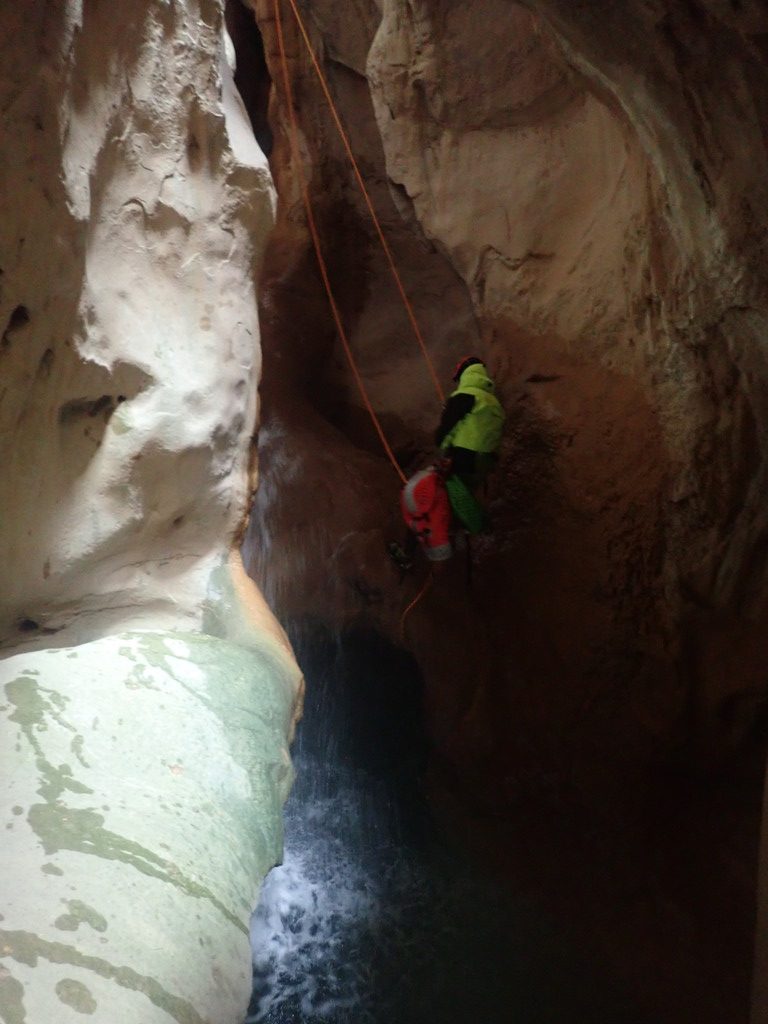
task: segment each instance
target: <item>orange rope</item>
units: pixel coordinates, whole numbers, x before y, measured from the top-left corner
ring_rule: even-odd
[[[324,74],[313,48],[295,0],[289,0],[290,4],[327,101],[358,183],[373,221],[416,338],[424,357],[441,404],[446,398],[429,354],[411,303],[408,298],[393,256],[352,149],[349,138],[343,126]]]
[[[299,130],[293,100],[293,94],[290,82],[280,10],[280,0],[274,0],[274,6],[277,35],[283,73],[284,85],[291,126],[291,145],[303,196],[307,219],[322,278],[328,297],[334,319],[347,359],[360,394],[391,464],[404,484],[407,480],[386,437],[370,400],[356,364],[331,284],[312,207],[309,191],[303,169],[299,144]]]
[[[410,613],[426,594],[432,584],[434,575],[431,565],[428,574],[424,584],[419,592],[403,612],[400,622],[400,632],[401,642],[405,642],[405,629],[407,617]]]

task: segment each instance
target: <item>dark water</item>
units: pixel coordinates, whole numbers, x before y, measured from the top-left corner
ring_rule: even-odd
[[[371,639],[355,638],[338,645],[323,641],[297,647],[307,679],[307,704],[294,749],[298,779],[286,808],[285,862],[268,876],[253,923],[254,991],[248,1018],[250,1024],[645,1024],[614,992],[607,992],[574,950],[562,947],[554,925],[483,877],[480,866],[468,863],[435,828],[419,784],[426,757],[420,714],[420,681],[412,661]]]

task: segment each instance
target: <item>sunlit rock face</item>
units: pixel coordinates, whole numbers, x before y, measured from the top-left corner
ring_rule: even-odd
[[[220,4],[203,0],[105,5],[91,1],[2,6],[0,35],[13,46],[0,75],[3,142],[0,191],[0,553],[4,571],[0,613],[0,813],[4,837],[0,847],[0,1018],[42,1024],[55,1020],[239,1022],[251,989],[247,924],[260,879],[280,855],[280,808],[291,777],[286,745],[300,679],[283,636],[232,550],[255,478],[251,438],[256,423],[259,334],[253,282],[274,213],[270,174],[233,89]]]
[[[456,356],[475,350],[486,356],[509,414],[501,464],[487,495],[495,529],[473,545],[471,573],[462,557],[441,574],[405,624],[405,639],[425,671],[432,733],[442,780],[497,816],[529,805],[549,821],[566,821],[562,844],[538,860],[577,922],[591,921],[609,937],[603,950],[638,980],[653,974],[666,1020],[722,1020],[744,1011],[750,962],[755,806],[711,805],[690,779],[741,775],[747,786],[762,763],[766,600],[765,525],[766,331],[766,16],[758,4],[600,3],[416,0],[340,5],[317,0],[301,6],[445,384]],[[285,616],[374,623],[398,639],[400,613],[420,588],[425,566],[404,582],[386,561],[386,541],[397,535],[397,478],[384,460],[343,360],[310,249],[288,137],[271,2],[255,3],[275,87],[273,168],[282,202],[264,276],[265,384],[264,478],[253,521],[251,564]],[[409,472],[425,464],[439,408],[288,10],[283,4],[290,73],[300,117],[302,156],[339,300],[365,380],[396,452]],[[601,861],[628,880],[580,902],[564,880],[579,855],[585,877],[596,861],[568,841],[571,827],[602,836]],[[670,863],[670,821],[692,837],[673,855],[689,865],[688,878],[653,877],[648,901],[632,901],[630,880],[652,862]],[[300,563],[312,585],[298,589],[291,568]],[[698,944],[702,932],[725,935],[728,943]],[[658,919],[671,939],[665,952],[657,942]],[[682,968],[672,949],[696,948]],[[599,919],[602,893],[616,920]],[[711,864],[697,858],[702,847],[715,850]]]

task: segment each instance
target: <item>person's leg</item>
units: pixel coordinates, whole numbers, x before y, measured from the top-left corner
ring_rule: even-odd
[[[458,474],[452,474],[446,481],[446,487],[453,513],[457,521],[471,534],[476,534],[484,531],[488,525],[488,518],[484,510],[472,493],[471,489]]]

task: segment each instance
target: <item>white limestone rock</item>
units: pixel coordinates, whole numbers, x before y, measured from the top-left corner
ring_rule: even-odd
[[[0,614],[0,645],[16,644],[18,620],[28,620],[68,641],[124,624],[126,616],[194,629],[209,572],[221,559],[241,521],[249,490],[249,446],[256,418],[259,347],[253,276],[273,215],[274,197],[269,172],[234,97],[229,69],[220,75],[221,13],[217,4],[148,2],[120,15],[100,5],[67,4],[71,39],[60,40],[62,14],[40,9],[36,24],[25,23],[16,7],[1,12],[3,37],[18,39],[18,81],[4,82],[5,131],[17,141],[3,147],[0,324],[6,325],[0,354],[2,445],[1,507],[0,554],[7,573]]]
[[[279,652],[249,650],[206,635],[170,632],[127,632],[73,648],[22,655],[0,662],[2,748],[0,758],[5,829],[0,855],[0,872],[5,882],[0,937],[0,1017],[27,1022],[77,1021],[83,1013],[104,1021],[178,1022],[241,1021],[251,989],[248,922],[260,879],[281,855],[281,808],[292,778],[286,743],[294,706]]]
[[[226,60],[221,3],[216,0],[144,0],[120,6],[67,0],[59,4],[2,5],[0,35],[14,51],[0,73],[0,510],[0,558],[4,571],[0,610],[0,808],[3,896],[0,912],[0,1018],[31,1024],[76,1020],[236,1024],[244,1015],[251,983],[247,927],[260,879],[281,854],[280,810],[290,779],[287,745],[301,680],[284,636],[233,554],[255,480],[254,434],[260,361],[254,278],[274,213],[274,192],[266,162],[253,139]]]

